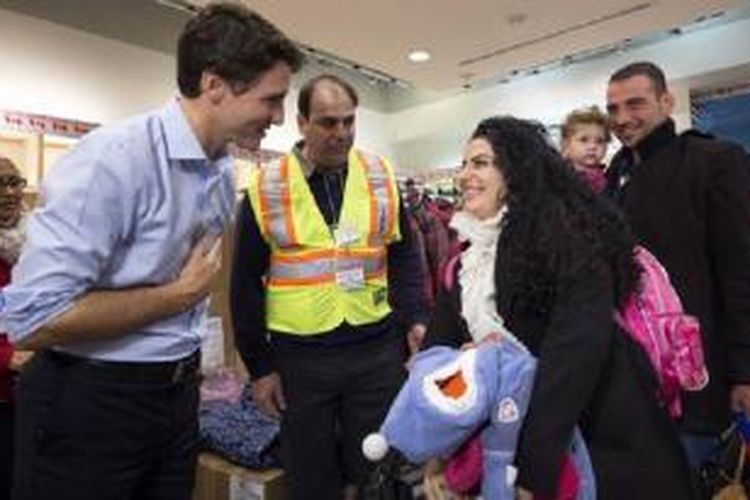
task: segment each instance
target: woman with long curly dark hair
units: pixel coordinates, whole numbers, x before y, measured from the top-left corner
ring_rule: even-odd
[[[519,498],[554,498],[563,461],[575,426],[580,426],[592,457],[599,499],[679,499],[692,497],[687,466],[671,419],[655,398],[656,384],[644,353],[615,324],[612,312],[636,290],[640,271],[633,258],[634,241],[618,213],[579,179],[553,147],[539,124],[510,117],[493,117],[480,122],[467,145],[463,165],[457,179],[462,195],[462,208],[450,223],[465,243],[455,271],[455,286],[441,295],[423,347],[438,344],[459,346],[498,338],[498,329],[513,333],[538,360],[536,376],[515,459],[518,471],[516,482]]]

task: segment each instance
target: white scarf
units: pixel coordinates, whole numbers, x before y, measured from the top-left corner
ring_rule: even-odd
[[[450,227],[456,230],[460,241],[469,242],[470,246],[461,253],[460,260],[461,265],[458,277],[461,289],[462,314],[467,323],[473,341],[478,342],[491,333],[501,333],[505,338],[515,339],[506,328],[502,318],[497,314],[495,298],[495,286],[494,279],[497,244],[501,231],[502,220],[508,210],[505,204],[495,216],[481,221],[465,211],[458,211],[451,220]]]
[[[22,212],[15,226],[8,228],[0,228],[0,258],[12,267],[17,261],[26,238],[26,226],[27,216],[25,212]]]

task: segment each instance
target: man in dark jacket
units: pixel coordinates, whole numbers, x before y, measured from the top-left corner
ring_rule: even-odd
[[[623,144],[608,170],[608,193],[622,208],[639,242],[654,254],[666,268],[687,312],[699,318],[710,382],[704,390],[684,395],[684,415],[679,423],[691,465],[698,465],[714,445],[719,434],[729,423],[732,410],[750,415],[750,163],[742,148],[693,131],[677,134],[671,116],[675,100],[667,88],[663,71],[651,62],[638,62],[623,67],[610,77],[607,92],[607,107],[613,132]]]

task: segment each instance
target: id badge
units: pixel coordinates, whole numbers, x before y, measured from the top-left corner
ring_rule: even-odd
[[[352,290],[356,290],[364,288],[365,284],[365,276],[363,267],[356,267],[354,268],[338,270],[336,273],[336,281],[339,286],[345,290],[349,291]]]
[[[355,228],[350,225],[346,224],[341,224],[334,229],[334,238],[335,242],[338,247],[345,247],[352,244],[356,243],[359,239],[359,235]]]

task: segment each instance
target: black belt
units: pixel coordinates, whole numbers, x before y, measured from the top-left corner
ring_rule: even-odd
[[[179,360],[163,362],[132,362],[101,360],[88,358],[55,350],[45,350],[40,353],[43,357],[59,366],[73,367],[77,369],[90,370],[98,376],[110,377],[120,380],[151,383],[178,383],[196,379],[200,372],[200,352],[196,350],[193,354]]]

